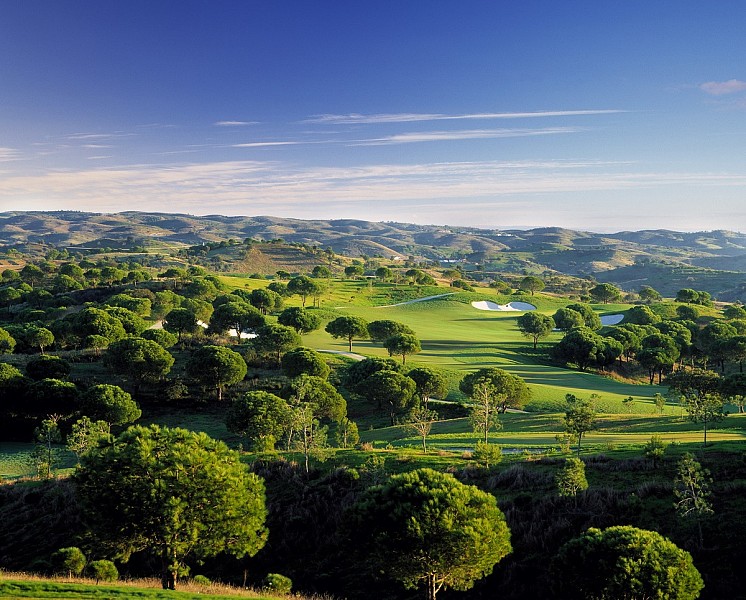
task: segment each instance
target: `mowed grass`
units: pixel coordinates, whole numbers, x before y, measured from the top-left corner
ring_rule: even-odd
[[[597,418],[595,428],[583,436],[582,446],[588,449],[606,448],[612,445],[642,446],[650,440],[651,435],[658,435],[667,443],[703,445],[703,426],[691,422],[684,417],[669,415],[634,415],[600,414]],[[507,448],[558,447],[557,436],[565,433],[562,413],[536,415],[509,413],[501,416],[502,428],[489,434],[488,438],[490,442]],[[474,433],[469,419],[462,418],[436,422],[427,441],[428,446],[438,450],[461,451],[470,450],[483,437]],[[421,447],[421,437],[407,433],[401,425],[360,433],[362,441],[383,444],[390,444],[395,447]],[[708,442],[746,442],[746,414],[730,416],[710,429],[707,434]]]
[[[398,306],[362,306],[351,303],[336,309],[341,314],[358,316],[368,321],[387,319],[402,322],[414,330],[421,342],[422,352],[408,358],[408,363],[436,366],[451,371],[463,373],[485,367],[498,367],[523,378],[532,389],[532,398],[527,408],[531,410],[557,410],[564,405],[566,393],[586,397],[593,393],[600,395],[601,409],[621,412],[623,399],[633,396],[637,410],[650,410],[653,396],[666,390],[657,386],[635,385],[589,373],[556,366],[549,361],[547,355],[548,348],[562,338],[561,332],[554,332],[540,344],[540,351],[534,354],[531,341],[523,336],[517,327],[517,319],[522,313],[478,310],[471,305],[471,300],[488,299],[504,305],[517,299],[511,296],[490,296],[486,293],[459,294],[447,297]],[[304,344],[314,348],[337,351],[347,351],[347,340],[335,340],[321,329],[304,336]],[[551,314],[568,301],[551,297],[538,295],[517,297],[521,301],[533,303],[541,313]],[[353,340],[353,351],[365,356],[387,357],[389,353],[380,345],[367,340]],[[598,314],[616,314],[628,309],[629,305],[597,305]],[[449,288],[441,288],[442,293],[447,293]]]

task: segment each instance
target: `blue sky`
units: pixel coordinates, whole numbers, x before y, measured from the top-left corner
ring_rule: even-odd
[[[520,1],[226,1],[4,0],[0,5],[0,210],[148,211],[311,218],[353,218],[496,228],[554,226],[600,231],[661,228],[685,230],[746,229],[746,5],[739,1]]]

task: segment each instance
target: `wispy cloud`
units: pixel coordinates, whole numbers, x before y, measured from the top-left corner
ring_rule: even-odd
[[[562,127],[555,128],[533,129],[490,129],[446,131],[416,132],[412,133],[396,134],[379,138],[353,141],[348,145],[355,146],[389,145],[398,144],[445,141],[454,141],[476,139],[490,139],[537,136],[574,133],[582,130],[576,128]]]
[[[255,142],[234,144],[230,147],[237,148],[253,148],[258,147],[281,146],[285,146],[298,145],[303,143],[303,142],[291,141],[269,141],[267,142]],[[314,143],[312,142],[305,142],[306,143]]]
[[[4,147],[0,147],[0,162],[4,162],[17,160],[20,158],[20,154],[17,150],[10,148]]]
[[[360,218],[411,219],[414,209],[423,209],[421,214],[442,215],[455,206],[461,207],[459,218],[478,223],[495,218],[493,207],[522,202],[559,209],[556,200],[546,200],[547,195],[629,191],[634,189],[639,196],[658,194],[660,189],[693,190],[730,189],[739,199],[746,190],[746,175],[727,173],[645,172],[630,164],[587,161],[485,161],[399,165],[381,164],[352,167],[307,167],[268,161],[226,161],[194,164],[143,165],[48,172],[44,175],[6,176],[0,179],[0,206],[22,206],[28,209],[58,209],[74,207],[80,210],[105,211],[138,210],[174,210],[198,214],[219,212],[225,214],[272,214],[280,216],[313,217],[357,214]],[[516,212],[516,218],[542,218],[544,208],[533,208],[528,211]],[[467,214],[462,211],[474,204],[474,212]],[[485,205],[484,213],[476,213],[479,204]]]
[[[255,125],[259,123],[256,121],[250,121],[228,120],[224,120],[222,121],[218,121],[213,124],[216,126],[223,127],[242,126],[246,126]]]
[[[106,149],[111,148],[114,146],[103,144],[85,144],[81,147],[89,149]]]
[[[68,135],[67,138],[69,140],[78,140],[101,139],[117,138],[126,137],[131,137],[137,135],[133,133],[121,132],[114,132],[112,133],[76,133]]]
[[[303,121],[309,123],[332,124],[363,124],[396,123],[453,120],[483,120],[506,119],[539,118],[612,114],[627,112],[623,110],[613,109],[603,109],[599,110],[570,110],[523,112],[477,113],[452,115],[433,113],[408,113],[374,114],[367,115],[354,113],[344,115],[334,114],[316,115]]]
[[[113,157],[110,155],[100,155],[98,156],[91,156],[87,157],[89,161],[90,160],[98,160],[109,159]]]
[[[699,89],[710,95],[718,96],[736,93],[746,90],[746,82],[735,79],[721,82],[712,81],[703,83],[699,85]]]

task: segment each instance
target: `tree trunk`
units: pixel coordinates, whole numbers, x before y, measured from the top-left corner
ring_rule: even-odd
[[[427,577],[427,600],[436,600],[436,595],[437,591],[436,587],[435,576],[434,574],[429,574]]]

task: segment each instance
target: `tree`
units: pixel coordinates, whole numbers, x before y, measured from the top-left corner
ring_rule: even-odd
[[[287,288],[288,292],[293,295],[298,295],[301,297],[302,305],[304,308],[308,296],[313,294],[314,290],[318,289],[318,284],[308,277],[306,276],[300,276],[292,278],[288,283]]]
[[[363,339],[367,339],[369,336],[367,327],[368,323],[363,319],[359,317],[349,316],[338,317],[331,321],[326,326],[324,330],[334,338],[338,338],[347,339],[349,346],[349,351],[352,352],[352,342],[354,338]]]
[[[601,329],[602,325],[598,313],[588,304],[580,302],[568,305],[566,308],[577,312],[582,315],[586,327],[587,327],[594,331]]]
[[[293,378],[303,374],[317,376],[326,379],[330,372],[330,368],[318,352],[308,348],[298,347],[284,354],[281,361],[283,371],[287,377]]]
[[[114,563],[109,560],[103,559],[101,560],[92,561],[88,566],[88,570],[91,576],[96,582],[97,585],[99,581],[110,582],[118,581],[119,573]]]
[[[643,449],[645,457],[651,460],[653,464],[653,468],[656,468],[658,461],[663,458],[667,444],[665,443],[660,435],[654,434],[646,444]]]
[[[382,342],[388,338],[398,334],[402,334],[404,333],[414,335],[414,331],[409,327],[401,323],[391,320],[375,320],[377,321],[369,322],[367,328],[370,339],[376,342]]]
[[[344,387],[360,395],[364,395],[370,386],[367,384],[367,379],[376,372],[382,370],[388,370],[397,372],[401,372],[403,368],[401,364],[395,360],[390,358],[379,358],[367,358],[360,361],[354,362],[347,367],[342,378]]]
[[[21,299],[21,292],[13,287],[7,287],[0,289],[0,303],[5,304],[7,308],[7,312],[10,314],[11,305],[15,302]]]
[[[482,368],[473,373],[466,374],[459,384],[460,391],[473,398],[473,389],[475,384],[484,380],[489,382],[495,387],[496,393],[501,396],[500,412],[505,413],[508,408],[521,409],[530,398],[530,391],[523,379],[498,368]]]
[[[104,420],[92,421],[88,416],[83,416],[71,426],[71,430],[66,439],[66,448],[80,457],[92,449],[96,447],[101,440],[108,440],[110,437],[110,424]]]
[[[375,274],[377,278],[383,282],[390,280],[393,276],[392,270],[387,267],[383,266],[376,269]]]
[[[533,297],[535,292],[541,292],[545,287],[544,281],[537,277],[533,276],[527,276],[523,278],[519,284],[519,289],[530,292]]]
[[[20,270],[20,279],[32,287],[32,288],[43,281],[45,277],[44,271],[38,266],[31,264],[27,264]]]
[[[304,334],[319,329],[321,325],[321,320],[319,316],[301,307],[289,307],[281,312],[277,320],[280,324],[294,328],[298,334]]]
[[[558,330],[568,332],[572,330],[572,329],[585,326],[585,321],[581,313],[572,309],[565,307],[557,310],[554,314],[552,318]]]
[[[419,341],[414,335],[408,334],[397,334],[384,340],[383,345],[388,351],[390,356],[399,355],[402,357],[402,364],[405,364],[407,354],[408,355],[415,354],[421,352],[421,346]]]
[[[359,441],[358,425],[346,417],[343,417],[338,423],[335,431],[336,439],[338,446],[342,448],[350,448],[355,446]]]
[[[126,338],[110,344],[105,357],[106,364],[115,372],[129,379],[137,388],[143,383],[157,381],[169,372],[174,362],[174,357],[160,345],[153,341],[140,338]]]
[[[404,429],[409,432],[418,435],[422,438],[423,452],[427,454],[426,439],[430,432],[433,424],[438,420],[438,414],[424,407],[415,407],[410,413],[404,423]]]
[[[528,312],[517,318],[517,324],[519,329],[524,336],[532,339],[535,350],[539,339],[546,337],[550,335],[555,326],[554,319],[550,316],[534,312]]]
[[[300,402],[312,404],[315,416],[338,422],[346,416],[347,410],[346,401],[331,383],[320,377],[304,374],[292,379],[286,391],[291,398],[291,402],[296,404]]]
[[[565,465],[557,474],[555,480],[559,495],[563,497],[570,497],[575,498],[580,491],[585,491],[588,487],[588,483],[585,474],[585,464],[578,458],[570,457],[565,460]]]
[[[280,365],[283,354],[299,346],[302,341],[299,334],[292,328],[279,324],[268,324],[261,327],[256,331],[257,337],[252,340],[251,345],[259,354],[265,354],[274,356],[276,363]]]
[[[746,319],[746,309],[741,305],[729,305],[723,309],[723,314],[727,320],[739,319]]]
[[[78,576],[81,574],[86,564],[86,557],[80,549],[76,547],[66,547],[58,550],[52,556],[52,562],[57,572],[66,573],[71,579],[73,575]]]
[[[252,391],[244,394],[232,402],[226,416],[226,425],[229,431],[245,436],[248,440],[250,448],[256,451],[274,451],[275,443],[289,430],[291,419],[291,411],[287,402],[276,395],[263,391]]]
[[[470,418],[473,429],[476,433],[482,433],[484,436],[484,444],[488,444],[488,435],[491,430],[501,428],[501,424],[499,418],[499,408],[504,399],[503,395],[499,394],[494,384],[489,379],[481,379],[474,383],[472,387],[472,391],[470,396],[473,402],[470,412]]]
[[[344,273],[348,278],[355,279],[360,277],[365,273],[364,268],[360,265],[351,265],[344,268]]]
[[[14,349],[16,345],[16,341],[6,329],[0,328],[0,354],[12,354]]]
[[[142,413],[137,403],[133,401],[131,395],[116,385],[104,384],[100,384],[90,387],[82,396],[82,409],[87,416],[97,420],[102,420],[111,425],[123,425],[131,423],[139,419]]]
[[[648,369],[649,377],[649,383],[653,385],[655,375],[657,372],[659,384],[661,383],[663,372],[671,370],[680,356],[680,352],[675,340],[670,336],[663,334],[651,334],[642,338],[640,344],[640,349],[637,353],[637,360],[644,367]]]
[[[721,421],[725,417],[723,400],[720,396],[720,392],[723,382],[716,372],[699,369],[686,370],[680,370],[670,375],[665,381],[669,388],[680,393],[690,420],[694,423],[702,423],[704,433],[704,445],[705,447],[708,424]]]
[[[676,307],[676,313],[678,318],[684,320],[693,321],[697,321],[700,315],[699,311],[696,307],[688,305],[681,305]]]
[[[164,329],[146,329],[141,335],[142,339],[153,340],[165,349],[171,348],[177,344],[178,340],[177,336]]]
[[[594,300],[606,304],[617,301],[621,298],[621,290],[612,284],[606,283],[602,283],[595,286],[589,290],[589,293]]]
[[[194,556],[199,559],[225,552],[240,557],[254,554],[266,544],[264,485],[241,461],[238,454],[205,434],[152,426],[148,427],[134,426],[125,431],[111,445],[103,445],[83,457],[82,464],[73,478],[86,517],[99,546],[126,561],[133,552],[145,550],[153,552],[160,558],[163,589],[175,589],[177,575],[187,558]]]
[[[43,356],[45,347],[51,346],[54,342],[54,335],[48,328],[33,326],[27,329],[24,337],[27,344],[34,347],[39,348],[40,352]]]
[[[719,422],[725,418],[724,405],[722,398],[717,394],[707,394],[702,397],[692,396],[685,397],[685,408],[689,416],[689,420],[695,423],[701,423],[703,426],[703,446],[707,447],[707,430],[709,424]]]
[[[502,461],[502,450],[500,446],[496,444],[492,444],[481,442],[477,442],[471,457],[476,461],[482,464],[487,468]]]
[[[407,372],[407,376],[415,381],[416,391],[420,398],[422,405],[428,409],[429,400],[433,397],[443,399],[448,395],[448,382],[442,372],[426,367],[417,367]]]
[[[373,568],[400,582],[409,590],[424,582],[428,600],[435,600],[437,592],[445,588],[463,590],[471,588],[475,581],[491,573],[494,565],[512,551],[509,531],[503,514],[497,507],[495,497],[472,486],[460,483],[451,475],[428,469],[419,469],[411,472],[392,476],[386,483],[369,488],[350,513],[351,526],[362,541]]]
[[[571,394],[567,394],[566,399],[568,406],[565,412],[565,429],[567,433],[577,438],[577,452],[580,456],[582,438],[584,434],[593,429],[595,424],[596,412],[592,400],[578,398]]]
[[[59,357],[46,355],[36,357],[28,361],[26,365],[26,374],[33,379],[37,381],[48,378],[55,379],[66,379],[70,374],[71,370],[71,366],[69,362]]]
[[[701,576],[693,564],[690,554],[656,532],[628,526],[614,526],[603,530],[592,528],[563,545],[551,563],[550,575],[559,598],[581,598],[592,600],[635,598],[654,598],[674,600],[695,600],[704,586]]]
[[[662,300],[662,295],[658,291],[653,288],[649,286],[642,286],[639,292],[640,299],[644,302],[648,304],[655,302],[658,302]]]
[[[282,300],[279,294],[271,290],[264,288],[260,288],[251,291],[249,295],[249,303],[260,311],[263,315],[267,315],[270,311],[278,310],[282,304]]]
[[[700,547],[703,543],[702,520],[715,513],[709,499],[711,495],[710,486],[712,482],[709,470],[703,468],[691,453],[685,453],[677,465],[677,473],[674,483],[674,493],[676,500],[674,504],[678,516],[684,519],[694,519],[697,523]]]
[[[210,326],[211,330],[223,334],[230,330],[234,330],[238,341],[241,337],[241,334],[250,331],[255,331],[266,324],[265,318],[257,309],[247,302],[238,299],[219,305],[214,311],[210,320]]]
[[[395,371],[383,370],[374,373],[366,379],[364,395],[369,401],[377,404],[380,409],[384,404],[388,404],[392,427],[394,425],[397,412],[411,408],[416,398],[416,387],[413,380]]]
[[[244,380],[247,373],[247,366],[242,356],[237,352],[223,346],[206,345],[196,350],[188,362],[187,369],[189,373],[203,385],[211,387],[216,390],[217,401],[222,401],[224,388]]]
[[[332,277],[332,272],[328,267],[321,265],[316,265],[313,269],[311,275],[315,278],[321,278],[328,279]]]
[[[648,306],[641,305],[635,306],[628,310],[625,316],[625,322],[634,324],[643,325],[654,324],[661,321],[661,317],[655,314]]]
[[[194,312],[186,308],[175,308],[165,315],[163,326],[167,331],[177,334],[179,344],[182,340],[183,334],[192,334],[199,330],[198,320]]]
[[[690,288],[679,289],[676,294],[675,301],[685,303],[687,304],[698,303],[699,299],[699,292],[696,291]]]
[[[58,415],[49,415],[34,431],[35,446],[32,452],[31,458],[36,468],[37,473],[39,477],[49,479],[57,464],[59,452],[58,444],[63,440],[60,432],[58,423],[61,417]]]

